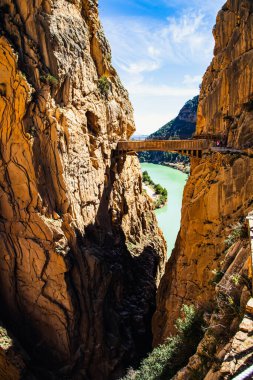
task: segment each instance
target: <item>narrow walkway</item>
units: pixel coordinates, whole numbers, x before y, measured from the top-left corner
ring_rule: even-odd
[[[236,149],[232,147],[227,147],[223,141],[223,146],[217,146],[218,141],[217,136],[212,138],[210,136],[205,138],[200,138],[203,136],[199,135],[194,137],[193,139],[183,140],[141,140],[119,141],[117,147],[117,152],[130,152],[151,151],[155,151],[172,152],[181,154],[186,156],[197,157],[202,157],[203,153],[211,152],[225,154],[245,154],[252,157],[253,155],[253,149],[248,148],[242,149]]]
[[[211,147],[210,150],[214,152],[223,153],[232,153],[237,154],[235,153],[241,154],[245,153],[245,150],[241,150],[227,147]]]
[[[136,141],[138,140],[130,141],[120,141],[118,144],[117,150],[126,151],[143,151],[147,150],[166,151],[172,151],[193,150],[198,151],[207,150],[212,145],[212,141],[204,139],[195,139],[193,140],[146,140]]]
[[[201,157],[203,151],[208,151],[214,142],[206,139],[195,139],[191,140],[159,140],[123,141],[118,142],[117,151],[125,151],[129,152],[134,151],[134,152],[147,151],[152,151],[175,152],[179,153],[183,155],[195,157]]]

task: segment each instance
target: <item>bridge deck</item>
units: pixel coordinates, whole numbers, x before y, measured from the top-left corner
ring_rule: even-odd
[[[122,151],[168,151],[172,152],[193,151],[201,151],[209,149],[212,144],[211,140],[202,139],[194,140],[153,140],[131,141],[121,141],[118,143],[117,150]]]

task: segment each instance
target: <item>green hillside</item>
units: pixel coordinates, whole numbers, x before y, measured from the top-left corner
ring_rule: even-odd
[[[186,102],[184,106],[180,111],[177,117],[166,124],[157,131],[150,135],[149,135],[147,139],[156,139],[160,140],[167,139],[189,139],[195,131],[196,127],[196,117],[197,113],[198,101],[199,97],[195,96],[194,98]],[[161,163],[168,162],[186,162],[189,160],[187,157],[183,157],[177,154],[166,152],[162,152],[151,151],[147,152],[143,152],[139,153],[139,157],[141,162]]]

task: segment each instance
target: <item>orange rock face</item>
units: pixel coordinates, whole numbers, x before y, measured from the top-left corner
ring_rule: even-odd
[[[136,156],[116,157],[114,150],[119,140],[130,136],[134,130],[132,110],[127,94],[110,62],[110,49],[104,35],[98,18],[96,1],[23,1],[0,0],[1,19],[0,56],[0,185],[0,287],[1,313],[30,355],[34,374],[44,379],[50,377],[52,373],[58,378],[70,377],[100,380],[119,376],[123,369],[138,359],[147,349],[150,343],[150,322],[154,310],[156,285],[161,277],[166,252],[164,239],[157,227],[152,208],[142,190],[139,162]]]
[[[252,77],[253,73],[252,61],[253,55],[252,2],[249,0],[228,0],[219,13],[218,13],[216,25],[213,32],[215,41],[214,57],[204,76],[201,90],[197,121],[197,133],[225,133],[228,138],[228,145],[240,148],[252,146],[253,142],[252,137],[252,128],[253,118],[252,113],[253,107],[252,103],[253,85]]]
[[[215,153],[206,156],[201,160],[191,160],[191,174],[185,189],[182,210],[181,227],[173,254],[166,266],[166,272],[159,286],[157,301],[157,309],[153,321],[154,343],[156,345],[164,341],[171,333],[175,333],[174,323],[178,317],[182,304],[194,304],[203,314],[207,324],[207,329],[195,355],[191,359],[188,365],[177,375],[176,379],[204,379],[211,367],[208,379],[221,379],[220,365],[231,348],[233,336],[237,331],[250,294],[251,286],[248,276],[249,258],[250,248],[244,224],[246,215],[252,210],[253,198],[253,161],[251,156],[246,154],[232,155]],[[201,90],[197,124],[197,133],[224,133],[229,146],[242,149],[253,145],[253,110],[252,106],[253,92],[253,54],[252,50],[253,16],[252,2],[248,0],[229,0],[219,13],[214,31],[215,41],[214,58],[204,77]],[[229,373],[225,377],[230,379],[234,372]]]

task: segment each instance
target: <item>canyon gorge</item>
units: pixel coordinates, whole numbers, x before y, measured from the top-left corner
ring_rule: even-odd
[[[118,141],[130,139],[135,129],[132,107],[128,95],[111,63],[111,51],[99,20],[97,0],[0,0],[0,273],[0,380],[33,379],[114,380],[122,378],[130,366],[137,368],[144,356],[176,332],[175,325],[185,304],[196,308],[201,332],[189,336],[189,344],[178,348],[173,380],[228,380],[253,363],[253,307],[249,301],[252,295],[252,280],[250,246],[246,218],[253,209],[253,26],[253,4],[251,0],[228,0],[219,13],[213,33],[215,40],[214,57],[204,76],[198,104],[196,135],[225,135],[227,144],[234,152],[206,152],[202,158],[191,158],[191,171],[184,193],[180,231],[171,257],[166,264],[166,243],[156,221],[152,204],[143,190],[139,160],[136,154],[117,151]]]

